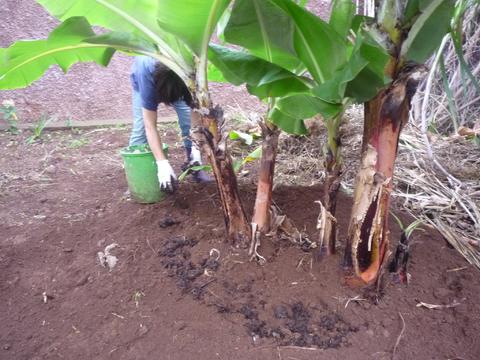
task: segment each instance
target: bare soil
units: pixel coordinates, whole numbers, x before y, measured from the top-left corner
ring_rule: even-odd
[[[241,250],[231,248],[224,240],[224,226],[215,186],[182,182],[178,192],[157,205],[139,205],[126,196],[127,187],[118,150],[127,143],[128,128],[44,132],[41,140],[31,145],[25,143],[26,133],[17,136],[0,133],[0,217],[0,359],[293,359],[480,359],[480,306],[480,278],[477,271],[447,245],[440,234],[428,228],[413,235],[409,286],[394,284],[387,273],[381,297],[376,297],[371,291],[345,286],[340,265],[341,253],[330,258],[316,259],[314,252],[305,251],[285,241],[265,239],[259,251],[268,260],[264,267],[248,260]],[[314,202],[321,196],[319,184],[309,187],[278,186],[273,198],[290,218],[314,240],[318,207]],[[174,166],[179,172],[183,156],[176,130],[171,126],[165,129]],[[337,210],[341,241],[345,234],[352,199],[341,194]],[[114,242],[119,246],[111,251],[119,260],[111,272],[99,264],[97,253]],[[255,190],[252,176],[243,176],[240,185],[247,212],[251,214]],[[416,306],[421,302],[452,307],[433,309]],[[398,227],[392,222],[392,238],[395,244],[399,236]]]

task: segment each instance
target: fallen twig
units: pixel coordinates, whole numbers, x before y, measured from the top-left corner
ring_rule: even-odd
[[[393,349],[392,356],[392,360],[394,360],[396,352],[397,349],[403,335],[406,327],[405,321],[401,313],[399,312],[398,314],[402,322],[402,328],[397,339]]]
[[[323,349],[311,347],[307,347],[293,346],[286,346],[282,348],[289,349],[301,350],[314,351],[323,351]]]
[[[153,247],[150,243],[148,237],[146,240],[147,244],[154,254],[157,255],[158,253]]]
[[[116,313],[112,312],[111,314],[114,316],[119,318],[123,320],[125,319],[125,317]]]
[[[417,303],[416,307],[424,307],[430,309],[441,309],[452,308],[457,306],[461,304],[462,303],[458,302],[455,301],[451,304],[442,305],[440,304],[431,304],[423,302],[421,302]]]
[[[468,266],[462,266],[464,267],[460,267],[446,270],[446,272],[453,272],[460,271],[468,269]]]

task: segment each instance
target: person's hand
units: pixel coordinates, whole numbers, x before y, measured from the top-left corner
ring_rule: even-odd
[[[201,165],[202,163],[201,155],[200,151],[196,145],[194,144],[192,147],[191,154],[191,158],[190,165],[195,166]]]
[[[169,193],[173,193],[176,189],[177,185],[177,178],[168,160],[160,160],[156,162],[157,164],[157,175],[161,190]]]

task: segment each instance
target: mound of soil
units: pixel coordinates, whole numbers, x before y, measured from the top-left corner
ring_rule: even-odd
[[[0,215],[0,359],[364,359],[479,359],[480,310],[479,306],[480,280],[478,272],[444,242],[440,234],[427,228],[413,236],[410,286],[396,285],[386,275],[383,295],[372,298],[372,291],[344,286],[339,254],[328,258],[316,259],[315,252],[302,250],[287,241],[265,238],[259,251],[268,261],[264,267],[250,261],[244,253],[225,242],[223,220],[215,186],[184,182],[177,193],[160,203],[149,205],[135,204],[125,193],[127,188],[118,151],[127,142],[128,130],[119,128],[77,132],[61,131],[44,134],[40,143],[25,145],[24,136],[0,135],[0,147],[4,155],[0,160]],[[309,187],[277,187],[273,196],[277,204],[311,240],[316,238],[315,228],[318,206],[313,202],[320,197],[320,185]],[[183,159],[175,129],[167,128],[165,134],[171,147],[172,164],[178,172]],[[340,194],[337,213],[343,241],[351,205],[351,199]],[[255,188],[250,177],[241,180],[242,195],[248,214],[252,210]],[[110,251],[119,260],[111,270],[100,265],[97,253],[114,243],[119,245]],[[392,221],[392,238],[395,243],[400,234]],[[430,309],[421,304],[446,305],[441,308]]]

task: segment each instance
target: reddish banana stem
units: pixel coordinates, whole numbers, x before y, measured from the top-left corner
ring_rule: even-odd
[[[365,283],[371,283],[377,279],[386,259],[389,254],[389,239],[388,218],[391,192],[393,185],[392,179],[398,146],[398,142],[401,130],[408,120],[411,99],[416,90],[419,80],[419,73],[417,68],[404,70],[388,88],[380,92],[376,97],[365,104],[365,123],[362,150],[362,157],[361,168],[357,175],[355,186],[354,201],[347,239],[345,257],[345,264],[353,267],[357,276]]]
[[[272,195],[274,171],[278,144],[279,131],[277,127],[270,123],[262,125],[263,144],[262,142],[262,154],[260,163],[259,174],[254,211],[252,223],[257,224],[259,232],[266,234],[270,229],[270,211],[272,203]]]

